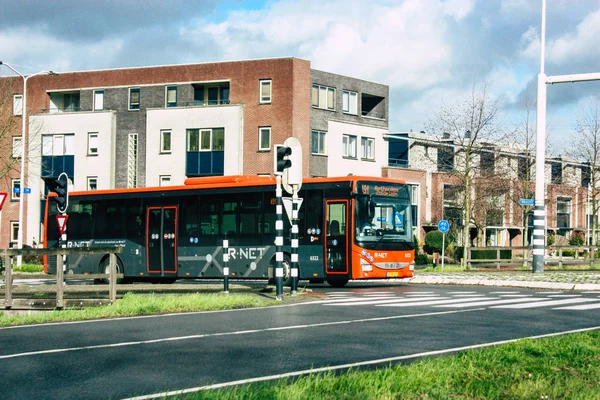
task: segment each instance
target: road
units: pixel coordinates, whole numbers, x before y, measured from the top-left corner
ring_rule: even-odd
[[[370,367],[395,362],[407,362],[418,357],[456,351],[465,348],[526,337],[599,327],[600,323],[600,293],[557,292],[485,287],[436,287],[396,285],[355,284],[339,290],[316,284],[312,289],[321,295],[309,302],[269,308],[142,317],[112,320],[7,328],[0,328],[0,392],[4,399],[40,398],[51,399],[83,398],[90,399],[124,398],[288,374],[320,368]]]

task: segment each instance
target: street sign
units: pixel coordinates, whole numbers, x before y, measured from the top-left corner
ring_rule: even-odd
[[[7,193],[5,192],[0,192],[0,211],[2,210],[2,206],[3,206],[5,199],[6,201]]]
[[[520,205],[529,205],[533,206],[535,204],[535,200],[533,199],[520,199],[519,202]]]
[[[292,213],[293,199],[290,197],[282,197],[282,199],[286,213],[290,222],[291,224],[292,222]],[[303,198],[298,198],[297,201],[298,207],[297,205],[297,210],[300,210],[303,200]]]
[[[26,194],[31,194],[31,188],[26,187],[25,189],[24,187],[23,193]]]
[[[13,187],[13,193],[18,194],[22,193],[21,192],[20,187]]]
[[[56,215],[56,219],[59,231],[59,235],[62,236],[66,229],[67,222],[68,218],[68,215],[64,214],[65,215]]]
[[[450,226],[448,221],[444,219],[443,219],[438,222],[438,230],[443,233],[445,233],[449,231]]]

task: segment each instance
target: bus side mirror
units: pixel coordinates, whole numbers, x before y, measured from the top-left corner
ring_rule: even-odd
[[[373,218],[375,215],[375,205],[370,196],[367,201],[367,210],[368,214],[367,216],[369,220]]]

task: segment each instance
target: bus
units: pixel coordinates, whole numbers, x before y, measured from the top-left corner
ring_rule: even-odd
[[[56,216],[58,212],[50,194],[46,203],[44,219],[44,247],[54,247],[66,244],[68,248],[122,246],[124,251],[117,258],[118,273],[124,274],[123,282],[143,281],[157,283],[172,283],[179,279],[223,279],[223,240],[228,239],[229,277],[235,279],[272,279],[275,261],[276,181],[271,177],[245,176],[228,176],[189,178],[180,186],[104,190],[70,193],[67,215],[66,243],[60,243]],[[304,179],[298,195],[302,202],[298,215],[298,247],[299,279],[342,287],[350,280],[412,277],[414,270],[414,246],[411,202],[408,187],[403,180],[388,178],[348,176],[342,177]],[[65,273],[84,274],[108,273],[108,255],[89,255],[70,255],[64,263]],[[290,282],[290,223],[284,214],[284,280]],[[44,260],[45,273],[56,273],[56,261],[52,257]]]

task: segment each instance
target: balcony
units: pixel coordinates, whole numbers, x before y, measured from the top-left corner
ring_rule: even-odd
[[[50,108],[48,109],[48,113],[75,112],[80,111],[80,91],[74,91],[72,92],[61,92],[49,93],[50,101]]]
[[[385,110],[385,98],[380,96],[362,93],[361,96],[361,116],[378,119],[386,119]]]
[[[186,102],[184,106],[213,106],[230,104],[229,93],[230,95],[230,89],[229,82],[223,82],[221,83],[199,84],[192,84],[194,94],[193,101]]]

